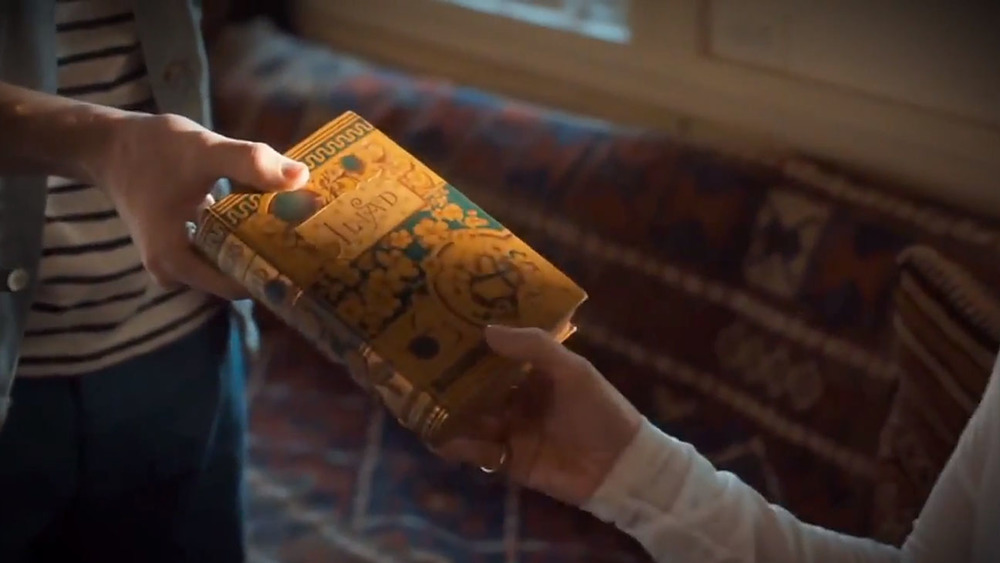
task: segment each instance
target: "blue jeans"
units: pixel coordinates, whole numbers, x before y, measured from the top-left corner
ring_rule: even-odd
[[[17,379],[9,418],[0,436],[0,561],[5,563],[183,561],[239,562],[245,560],[243,468],[246,448],[246,410],[243,366],[238,335],[230,329],[227,315],[221,314],[187,336],[159,350],[98,372],[74,378]]]

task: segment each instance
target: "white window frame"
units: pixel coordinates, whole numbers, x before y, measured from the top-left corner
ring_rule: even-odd
[[[631,39],[631,27],[628,21],[620,22],[624,25],[616,25],[605,22],[588,21],[581,17],[581,10],[591,2],[591,0],[564,0],[562,10],[532,4],[531,0],[486,0],[487,7],[482,0],[435,0],[469,9],[473,11],[510,18],[520,22],[578,33],[586,37],[616,43],[629,43]],[[553,25],[551,19],[553,12],[560,13],[564,19],[559,25]],[[615,0],[625,7],[626,15],[632,0]]]
[[[710,0],[632,0],[632,35],[629,43],[614,43],[481,13],[434,0],[296,0],[293,13],[303,36],[383,62],[438,74],[519,97],[588,112],[594,115],[660,127],[700,140],[734,143],[737,149],[767,155],[789,147],[901,180],[923,195],[1000,217],[1000,190],[995,189],[1000,175],[1000,132],[995,126],[853,91],[717,59],[706,49],[704,26]]]

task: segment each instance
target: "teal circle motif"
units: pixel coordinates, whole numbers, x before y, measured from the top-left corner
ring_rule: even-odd
[[[266,299],[270,302],[277,305],[284,303],[288,295],[288,286],[280,279],[273,279],[266,282],[263,288],[263,292]]]
[[[321,195],[308,189],[297,190],[278,193],[270,200],[267,211],[271,215],[282,221],[294,226],[303,222],[321,209],[323,203]]]
[[[341,165],[344,169],[350,172],[361,172],[364,168],[364,161],[353,155],[345,155],[340,159]]]

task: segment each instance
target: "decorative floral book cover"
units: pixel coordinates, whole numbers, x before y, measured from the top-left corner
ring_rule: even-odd
[[[469,415],[497,405],[524,376],[527,368],[494,355],[482,337],[486,324],[540,327],[562,341],[573,333],[572,317],[587,295],[577,284],[452,186],[358,115],[348,112],[324,126],[286,153],[309,166],[312,177],[302,190],[273,193],[236,193],[219,200],[202,217],[195,243],[206,256],[332,361],[346,363],[356,381],[378,397],[401,423],[431,443],[447,437]]]

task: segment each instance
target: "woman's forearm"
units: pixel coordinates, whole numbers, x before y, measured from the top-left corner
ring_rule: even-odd
[[[899,550],[864,539],[847,536],[803,523],[781,508],[770,504],[758,493],[729,473],[719,472],[691,446],[670,438],[646,421],[635,440],[601,488],[584,508],[606,521],[612,522],[639,541],[657,562],[755,563],[897,563],[902,555]]]
[[[126,112],[112,108],[85,103],[0,82],[0,174],[38,174],[63,176],[89,182],[95,181],[96,169],[103,153],[107,150],[111,143],[114,122]]]

